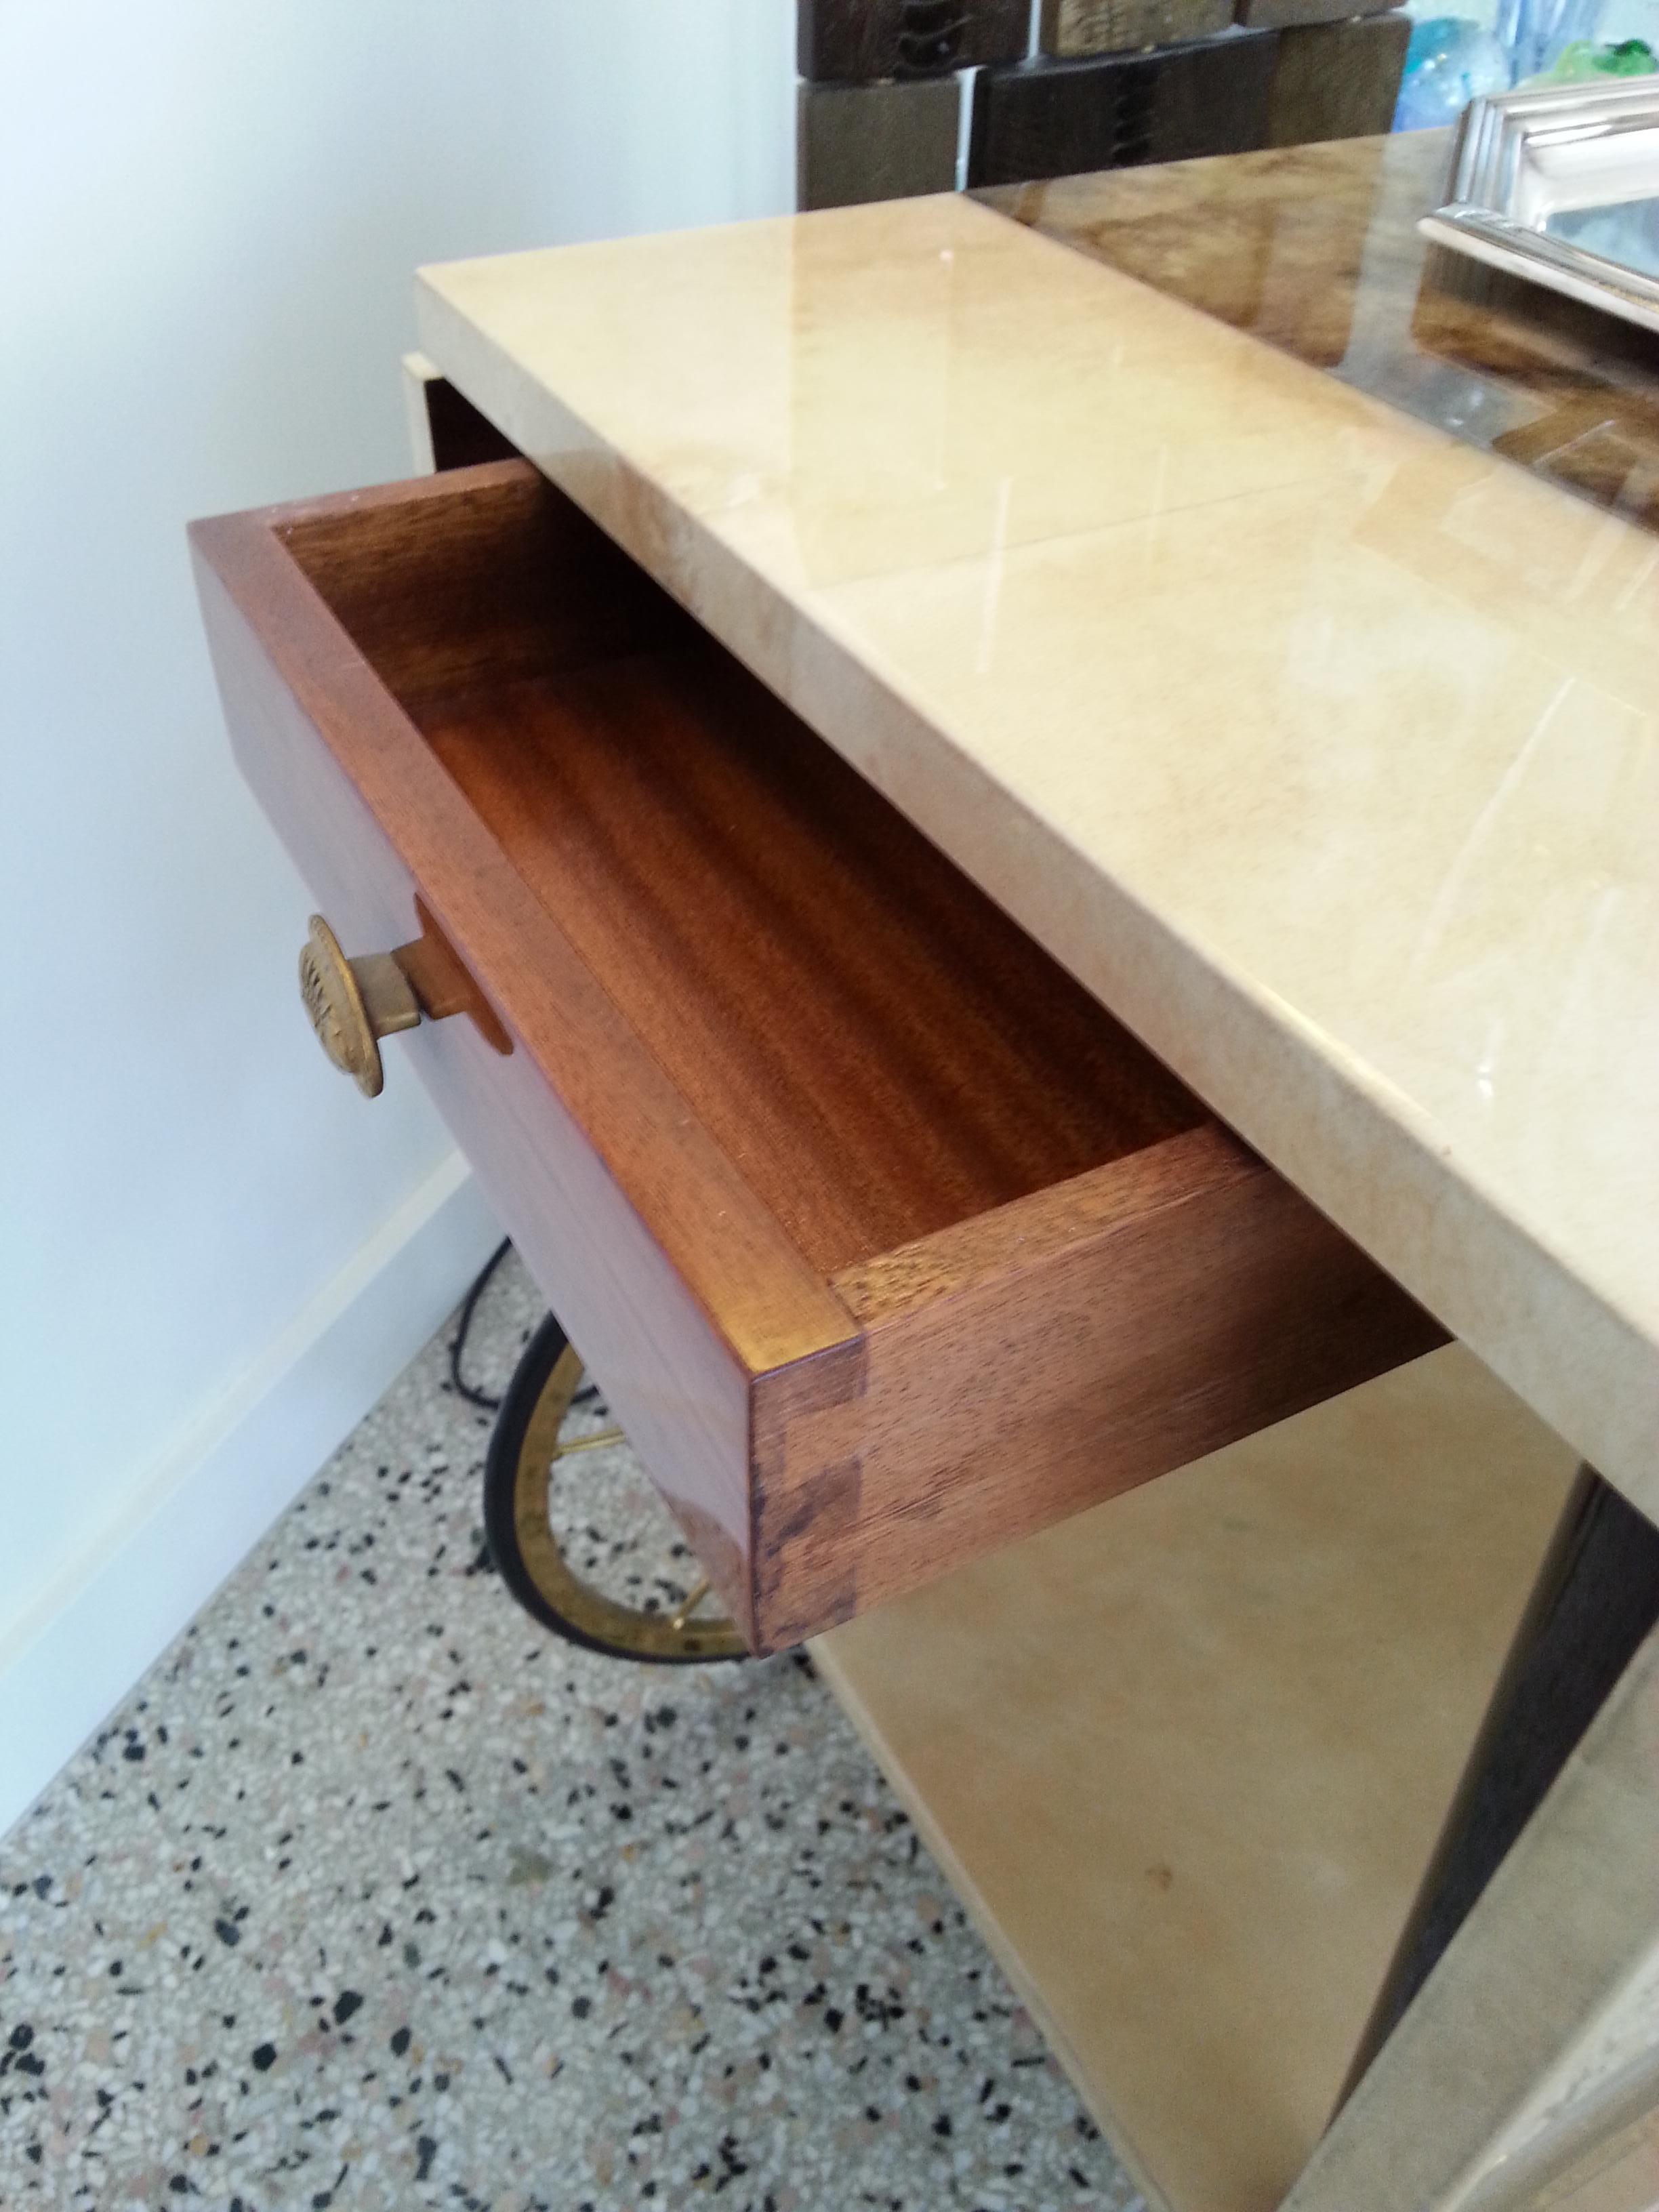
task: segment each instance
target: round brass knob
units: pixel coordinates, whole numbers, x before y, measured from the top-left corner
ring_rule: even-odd
[[[380,1038],[418,1025],[422,1010],[407,976],[392,954],[368,955],[348,960],[326,920],[313,915],[300,961],[301,991],[308,1016],[327,1055],[336,1066],[353,1077],[366,1097],[376,1097],[383,1088],[384,1073],[379,1047]]]

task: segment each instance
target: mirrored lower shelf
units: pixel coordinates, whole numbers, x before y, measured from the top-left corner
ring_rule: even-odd
[[[1279,2203],[1323,2130],[1574,1469],[1569,1450],[1461,1348],[1454,1346],[992,1557],[814,1641],[812,1655],[1100,2124],[1153,2204],[1175,2212],[1266,2212]]]

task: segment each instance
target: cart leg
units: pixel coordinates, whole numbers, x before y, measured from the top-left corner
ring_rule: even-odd
[[[1608,2073],[1659,2050],[1659,2000],[1642,1989],[1644,1966],[1659,1969],[1659,1532],[1590,1469],[1583,1469],[1571,1498],[1354,2067],[1347,2099],[1285,2206],[1292,2212],[1430,2212],[1503,2202],[1502,2171],[1513,2151]]]

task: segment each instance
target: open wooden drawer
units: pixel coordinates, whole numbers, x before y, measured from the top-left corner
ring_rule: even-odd
[[[423,942],[407,963],[432,1018],[388,1048],[411,1057],[529,1263],[756,1650],[775,1649],[1350,1386],[1442,1340],[1438,1328],[1332,1226],[1238,1141],[1012,922],[526,463],[513,461],[204,524],[193,534],[216,666],[240,763],[351,955]]]

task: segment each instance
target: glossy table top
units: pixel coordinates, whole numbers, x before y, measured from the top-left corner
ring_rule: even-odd
[[[1415,230],[1418,216],[1443,200],[1453,144],[1449,131],[1320,144],[985,191],[982,202],[1451,433],[1461,441],[1493,452],[1648,527],[1659,526],[1659,343],[1651,334],[1429,246]]]
[[[1611,458],[1603,387],[1647,398],[1646,368],[1561,339],[1541,389],[1421,344],[1409,223],[1438,192],[1409,140],[1340,148],[1342,191],[1295,183],[1309,150],[1028,188],[1013,214],[953,196],[451,265],[422,274],[420,343],[455,384],[1279,1166],[1612,1479],[1659,1510],[1659,540],[1648,530],[1647,463]],[[1182,197],[1227,202],[1215,172],[1255,165],[1229,251],[1181,247]],[[1467,392],[1470,376],[1496,395],[1479,431],[1434,426],[1432,386]],[[1463,300],[1441,317],[1470,343],[1502,319]],[[1577,459],[1557,462],[1562,408],[1578,407]]]

